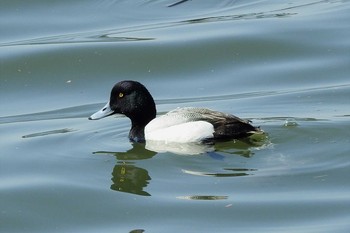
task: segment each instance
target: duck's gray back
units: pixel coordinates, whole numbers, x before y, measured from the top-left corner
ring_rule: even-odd
[[[147,127],[154,129],[168,127],[174,125],[190,122],[197,121],[206,121],[214,125],[215,125],[219,122],[231,121],[243,122],[248,123],[248,121],[241,120],[241,119],[232,115],[216,111],[211,110],[206,108],[185,107],[183,108],[178,108],[171,111],[166,114],[159,117],[150,122]]]

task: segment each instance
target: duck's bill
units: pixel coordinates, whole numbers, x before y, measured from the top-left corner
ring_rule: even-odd
[[[91,120],[97,120],[111,115],[115,112],[111,109],[109,101],[108,103],[107,101],[107,103],[102,109],[95,113],[91,115],[88,119]]]

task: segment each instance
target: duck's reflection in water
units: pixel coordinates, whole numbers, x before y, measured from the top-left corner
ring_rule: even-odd
[[[147,159],[151,158],[158,153],[145,149],[144,144],[134,143],[132,148],[125,152],[120,152],[98,151],[92,154],[110,154],[114,156],[118,159],[118,163],[114,167],[112,173],[112,184],[110,188],[116,191],[123,192],[145,196],[151,196],[148,192],[144,191],[148,184],[151,179],[149,175],[147,170],[139,167],[135,166],[133,161]]]
[[[258,134],[247,138],[239,140],[235,140],[225,141],[214,143],[210,141],[203,143],[178,143],[174,142],[154,141],[147,141],[145,145],[145,149],[161,153],[169,152],[180,155],[192,155],[205,154],[211,155],[222,152],[228,154],[237,154],[246,157],[252,157],[252,148],[256,148],[265,146],[269,143],[268,139],[267,134]]]
[[[190,143],[177,143],[173,142],[153,141],[147,141],[144,147],[148,150],[154,151],[158,153],[164,153],[168,152],[180,155],[196,155],[214,151],[215,149],[213,144]]]
[[[148,185],[151,178],[149,175],[147,170],[135,166],[130,164],[117,164],[114,168],[112,174],[112,179],[113,184],[111,185],[111,189],[117,191],[130,193],[145,196],[151,196],[149,193],[143,190]]]
[[[238,155],[243,157],[250,158],[255,152],[251,149],[258,146],[242,141],[232,141],[228,142],[223,142],[215,144],[193,144],[157,143],[147,142],[146,144],[138,143],[133,143],[130,150],[123,152],[118,152],[98,151],[93,154],[110,154],[116,157],[118,161],[112,172],[112,184],[110,188],[116,191],[128,193],[145,196],[150,196],[152,195],[144,190],[150,182],[151,178],[147,170],[139,167],[135,165],[135,162],[141,160],[149,159],[158,154],[168,152],[184,155],[193,155],[204,154],[216,160],[223,160],[230,155]],[[236,168],[223,168],[222,172],[201,171],[189,169],[182,169],[181,171],[186,174],[200,176],[231,177],[249,176],[257,171],[256,169],[244,168]]]

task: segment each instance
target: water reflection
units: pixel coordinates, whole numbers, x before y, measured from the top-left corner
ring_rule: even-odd
[[[149,175],[147,170],[135,166],[130,164],[117,164],[114,168],[112,174],[112,178],[113,184],[111,185],[111,189],[117,191],[130,193],[145,196],[151,196],[149,193],[143,190],[148,185],[151,178]]]
[[[113,155],[119,160],[125,161],[134,160],[140,160],[147,159],[151,158],[157,154],[157,152],[151,151],[145,148],[145,145],[140,143],[133,143],[132,146],[132,148],[125,152],[119,152],[101,151],[93,152],[93,154],[109,154]]]
[[[159,153],[164,152],[174,151],[174,148],[182,152],[186,151],[198,155],[199,153],[204,154],[215,160],[223,160],[231,155],[238,155],[248,158],[253,155],[253,144],[249,141],[229,141],[210,145],[206,144],[164,144],[163,147],[154,147],[160,143],[151,146],[158,151],[150,151],[150,144],[133,143],[132,148],[125,152],[96,151],[92,154],[109,154],[115,156],[118,161],[114,167],[112,173],[112,184],[110,188],[115,191],[116,191],[145,196],[150,196],[152,195],[145,190],[152,179],[148,171],[144,168],[139,167],[134,164],[139,160],[150,159]],[[197,171],[182,169],[183,174],[201,176],[228,177],[238,177],[252,175],[257,169],[237,168],[223,168],[223,172],[217,172]],[[181,199],[202,200],[221,200],[227,197],[211,195],[209,196],[193,195],[195,196],[177,197]]]
[[[236,177],[252,175],[254,173],[250,173],[258,170],[256,169],[237,168],[225,168],[223,169],[225,172],[220,172],[215,173],[205,172],[194,171],[182,169],[183,172],[187,174],[195,175],[200,176],[206,176],[225,177]],[[227,171],[231,171],[230,172],[226,172]]]
[[[68,133],[76,131],[77,130],[65,128],[64,129],[60,129],[54,130],[46,131],[35,133],[24,135],[23,134],[22,138],[30,138],[34,137],[45,136],[57,134]]]
[[[110,188],[116,191],[129,193],[138,195],[147,196],[152,196],[148,192],[144,191],[148,184],[151,179],[146,169],[135,166],[131,161],[149,159],[156,155],[158,153],[145,149],[144,144],[134,143],[132,148],[125,152],[120,152],[98,151],[92,154],[110,154],[114,156],[119,160],[113,169],[112,174],[112,184]]]
[[[145,147],[147,149],[159,153],[163,153],[168,152],[181,155],[192,155],[205,154],[205,153],[211,157],[214,156],[213,159],[217,155],[222,156],[217,152],[222,152],[226,154],[234,154],[246,157],[250,157],[253,155],[252,148],[260,147],[268,144],[269,143],[267,134],[257,134],[252,136],[245,139],[228,141],[216,143],[180,143],[157,141],[147,141]]]
[[[143,229],[136,229],[129,232],[130,233],[142,233],[146,231]]]
[[[196,155],[214,151],[215,149],[213,144],[188,143],[176,143],[172,142],[154,141],[147,141],[145,145],[145,148],[149,150],[154,151],[158,153],[164,153],[168,152],[180,155]]]
[[[261,12],[257,13],[252,13],[236,15],[219,16],[213,17],[207,17],[194,19],[183,21],[190,24],[199,23],[216,22],[223,21],[227,21],[238,20],[245,19],[243,20],[251,19],[270,18],[276,18],[287,17],[295,15],[297,13],[276,13],[264,12]]]
[[[228,196],[212,196],[204,195],[206,196],[202,195],[192,195],[188,196],[181,196],[177,197],[178,199],[191,200],[224,200],[228,199]]]

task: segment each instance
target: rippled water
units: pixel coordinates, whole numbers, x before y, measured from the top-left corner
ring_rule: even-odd
[[[0,4],[0,34],[0,149],[0,232],[275,232],[350,232],[349,144],[350,48],[350,1],[180,1],[141,0],[135,1],[35,1],[25,2],[4,0]],[[162,114],[176,107],[191,106],[206,107],[234,114],[251,120],[268,134],[268,138],[256,144],[239,141],[219,143],[204,150],[193,145],[176,145],[156,152],[142,144],[132,144],[127,139],[130,123],[128,119],[111,117],[98,121],[88,121],[87,117],[104,105],[114,83],[126,79],[133,79],[144,83],[156,99],[158,112]],[[184,155],[189,149],[196,155]]]

